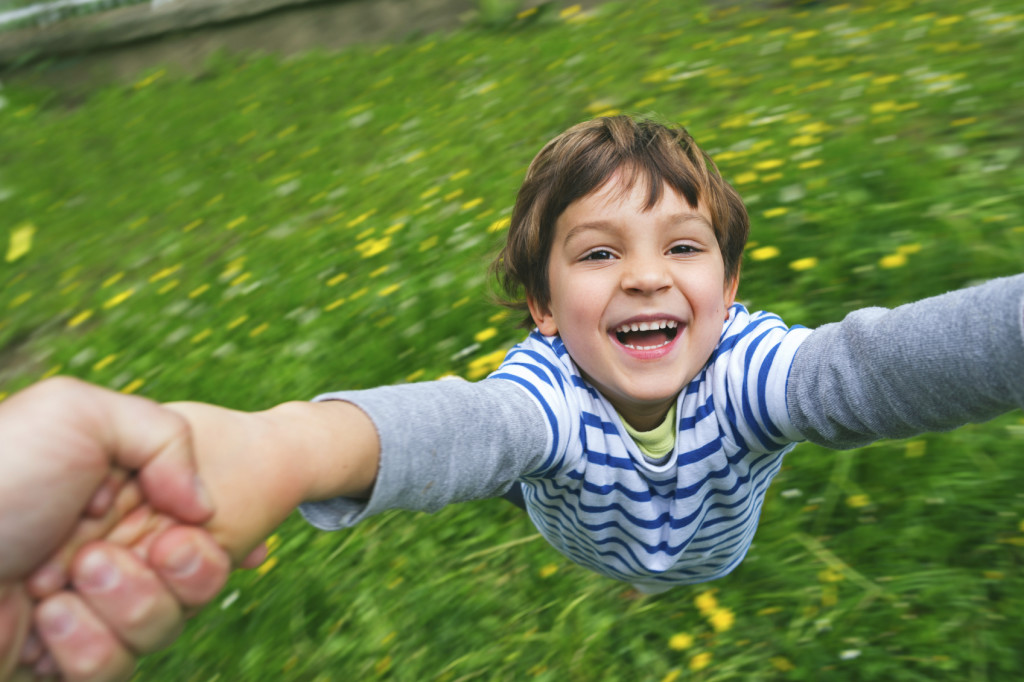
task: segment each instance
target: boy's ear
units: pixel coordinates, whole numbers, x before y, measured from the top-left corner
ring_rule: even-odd
[[[546,336],[553,336],[557,334],[557,326],[553,316],[548,305],[541,305],[535,297],[527,295],[527,301],[528,307],[532,318],[539,331]]]
[[[726,287],[724,293],[724,305],[728,315],[728,311],[735,301],[737,293],[740,278],[739,273],[736,273],[731,280],[726,282]]]

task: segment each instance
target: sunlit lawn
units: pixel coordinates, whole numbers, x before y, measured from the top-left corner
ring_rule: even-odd
[[[0,94],[0,396],[59,372],[160,400],[197,399],[251,410],[329,390],[459,375],[482,377],[524,333],[490,298],[485,266],[500,244],[524,167],[546,139],[581,119],[611,111],[650,113],[686,124],[748,201],[753,227],[740,293],[746,304],[780,312],[791,323],[818,325],[865,305],[893,305],[1023,269],[1024,15],[1012,0],[859,3],[733,12],[656,0],[609,4],[591,14],[551,11],[525,17],[499,32],[473,29],[398,44],[288,60],[220,58],[195,78],[154,67],[132,87],[108,88],[71,108],[56,94],[19,84]],[[264,569],[239,576],[171,651],[145,660],[139,680],[443,679],[634,680],[1018,680],[1024,648],[1024,420],[1018,411],[991,424],[841,454],[800,446],[769,493],[760,533],[747,561],[727,579],[646,599],[570,564],[539,540],[524,516],[501,500],[467,504],[434,515],[386,514],[349,533],[320,534],[294,519],[281,529]]]

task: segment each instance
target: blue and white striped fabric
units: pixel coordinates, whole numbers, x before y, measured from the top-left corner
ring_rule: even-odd
[[[677,410],[678,432],[673,454],[655,463],[647,459],[629,437],[612,405],[583,379],[558,336],[546,337],[536,331],[509,352],[501,367],[488,378],[512,381],[528,392],[542,408],[549,425],[549,448],[543,465],[521,477],[528,513],[541,534],[557,549],[576,562],[606,576],[655,589],[711,580],[727,574],[741,562],[752,540],[767,487],[780,468],[783,455],[801,438],[790,422],[786,406],[786,380],[796,349],[811,330],[795,327],[789,330],[775,314],[751,313],[738,304],[733,306],[717,347],[705,368],[680,393]]]

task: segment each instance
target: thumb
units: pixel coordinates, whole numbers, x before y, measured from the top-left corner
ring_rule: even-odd
[[[100,445],[110,458],[111,465],[138,471],[137,478],[147,500],[152,507],[186,523],[199,524],[209,520],[214,511],[210,497],[196,473],[190,424],[184,416],[155,402],[136,396],[131,396],[89,386],[98,393],[94,396],[100,406],[96,433],[100,434]]]

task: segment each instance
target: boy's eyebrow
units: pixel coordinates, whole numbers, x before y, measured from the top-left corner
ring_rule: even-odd
[[[615,221],[596,220],[580,223],[569,229],[563,241],[564,244],[568,244],[573,238],[586,231],[615,232]],[[713,232],[713,226],[709,220],[701,214],[696,212],[685,212],[671,215],[667,217],[667,221],[679,225],[692,222],[697,222],[702,224]]]

